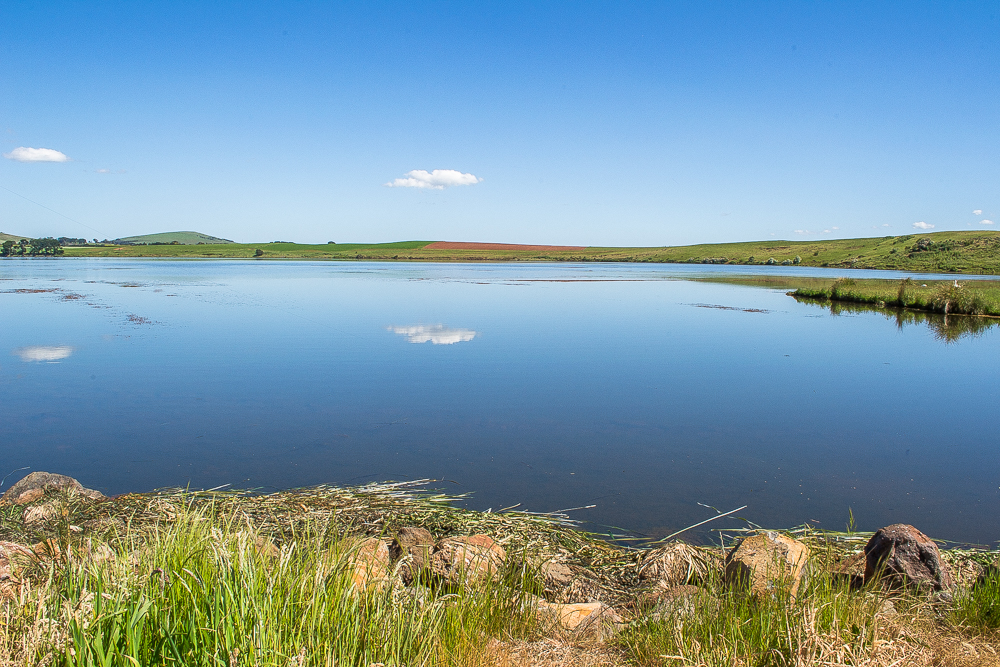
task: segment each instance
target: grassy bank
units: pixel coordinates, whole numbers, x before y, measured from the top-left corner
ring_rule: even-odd
[[[248,258],[256,256],[267,259],[454,261],[458,262],[487,261],[653,262],[753,265],[774,265],[903,270],[907,271],[1000,274],[1000,236],[995,232],[941,232],[893,237],[804,241],[772,241],[666,247],[607,248],[599,247],[559,250],[494,250],[428,249],[429,240],[379,244],[305,244],[285,243],[67,247],[66,256]]]
[[[808,579],[795,598],[779,591],[761,600],[724,586],[721,571],[722,547],[683,548],[689,559],[678,580],[687,585],[684,597],[662,596],[652,603],[639,566],[649,550],[618,546],[574,529],[559,517],[512,513],[479,513],[455,508],[445,499],[396,485],[348,489],[318,488],[265,495],[169,492],[125,496],[96,503],[60,493],[24,506],[0,506],[0,539],[35,546],[23,570],[0,581],[0,663],[7,665],[395,665],[800,665],[997,664],[997,582],[973,589],[968,585],[996,553],[952,550],[944,553],[964,585],[954,602],[854,585],[843,567],[867,540],[868,535],[794,531],[811,549]],[[436,537],[487,533],[506,549],[505,564],[488,579],[455,585],[428,580],[407,585],[399,580],[400,561],[372,586],[358,586],[353,555],[359,535],[390,539],[401,526],[427,527]],[[545,605],[596,599],[619,611],[617,631],[605,637],[572,633],[539,612]],[[556,560],[573,573],[572,582],[554,585],[543,566]]]

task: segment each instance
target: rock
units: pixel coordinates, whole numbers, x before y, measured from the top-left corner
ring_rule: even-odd
[[[399,530],[392,546],[391,556],[396,559],[405,559],[399,564],[398,572],[402,580],[408,585],[415,581],[420,580],[422,574],[430,568],[431,556],[434,546],[434,539],[430,532],[424,528],[414,527],[404,527]]]
[[[41,488],[33,488],[26,491],[15,498],[12,498],[12,504],[23,505],[31,503],[44,497],[46,492]]]
[[[474,536],[446,538],[439,541],[431,555],[430,571],[449,584],[457,586],[479,583],[495,575],[500,569],[506,557],[504,549],[491,538],[485,535],[472,535]]]
[[[572,584],[574,577],[574,572],[568,565],[552,560],[543,563],[540,568],[540,573],[543,579],[545,592],[551,594],[556,594]]]
[[[365,590],[383,584],[386,580],[390,563],[389,549],[385,542],[376,538],[358,538],[346,540],[342,545],[348,569],[352,583],[357,590]]]
[[[255,535],[253,538],[255,550],[262,559],[267,560],[276,560],[280,555],[280,550],[271,540],[261,535]]]
[[[912,526],[904,524],[895,524],[878,530],[864,547],[866,563],[864,576],[866,583],[877,580],[892,588],[906,587],[927,592],[938,591],[953,588],[953,579],[946,564],[942,562],[937,545],[924,534]]]
[[[26,504],[39,499],[46,493],[54,491],[68,491],[96,501],[106,497],[98,491],[84,488],[76,479],[67,476],[38,471],[29,474],[7,490],[2,497],[2,503]]]
[[[638,576],[641,584],[652,585],[667,589],[697,582],[704,582],[711,579],[713,573],[721,571],[720,558],[711,552],[693,547],[681,541],[675,541],[650,551],[644,557],[639,565]]]
[[[602,602],[580,603],[556,603],[538,602],[539,621],[550,628],[569,634],[576,638],[589,638],[603,641],[615,633],[623,624],[623,620],[615,610]]]
[[[803,570],[808,557],[808,548],[800,542],[784,535],[775,532],[767,531],[745,538],[732,549],[727,556],[725,570],[725,581],[728,586],[746,588],[755,596],[769,595],[779,589],[786,589],[793,598],[796,594],[801,582]]]

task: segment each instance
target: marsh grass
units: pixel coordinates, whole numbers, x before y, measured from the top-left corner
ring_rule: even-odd
[[[867,304],[879,306],[921,310],[946,315],[1000,316],[1000,283],[993,281],[969,281],[961,284],[956,281],[930,281],[926,283],[917,283],[909,278],[898,281],[870,279],[840,278],[821,286],[812,285],[800,286],[791,294],[795,297]]]
[[[42,661],[76,667],[119,665],[370,665],[423,665],[460,663],[481,652],[490,638],[522,639],[531,637],[536,617],[521,603],[523,592],[535,585],[528,567],[509,565],[499,577],[481,585],[415,594],[388,583],[360,591],[351,581],[350,548],[335,525],[311,525],[277,549],[267,548],[263,537],[234,521],[218,524],[205,508],[181,507],[171,524],[125,538],[97,557],[80,553],[62,563],[52,563],[40,587],[22,609],[21,632],[34,631],[34,642],[22,656],[24,665]]]
[[[124,496],[93,504],[59,496],[63,508],[48,525],[26,528],[15,511],[0,515],[0,539],[45,539],[49,555],[19,575],[20,582],[0,582],[15,599],[0,602],[0,666],[45,664],[81,667],[113,665],[286,666],[372,665],[469,667],[481,665],[640,665],[854,665],[930,664],[926,646],[956,628],[965,634],[947,647],[975,646],[983,656],[982,628],[993,627],[974,620],[993,618],[986,588],[956,606],[969,612],[936,621],[926,601],[895,591],[891,613],[886,612],[886,592],[856,587],[829,565],[857,553],[870,533],[819,531],[805,526],[789,531],[812,551],[806,581],[795,598],[781,592],[757,599],[725,588],[721,570],[709,569],[696,594],[681,605],[659,611],[641,606],[637,572],[644,550],[620,546],[580,531],[564,516],[506,512],[474,512],[450,506],[448,497],[406,484],[387,484],[353,488],[319,487],[258,496],[243,493],[170,491]],[[382,583],[362,589],[352,582],[356,536],[389,537],[400,525],[428,525],[437,536],[486,532],[502,543],[509,557],[497,577],[473,586],[451,586],[429,580],[426,586],[404,586],[390,573]],[[552,556],[584,568],[598,583],[603,597],[620,609],[628,624],[604,646],[540,625],[534,603],[545,592],[538,565]],[[721,545],[703,552],[721,552],[750,530],[721,532]],[[969,552],[980,563],[992,562],[996,552]],[[953,563],[963,562],[956,550],[948,551]]]
[[[995,565],[988,568],[975,584],[958,596],[952,615],[953,622],[974,632],[996,634],[1000,629],[1000,570]]]

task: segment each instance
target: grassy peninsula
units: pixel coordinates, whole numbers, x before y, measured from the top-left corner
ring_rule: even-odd
[[[234,258],[341,260],[478,261],[664,262],[672,263],[809,266],[841,268],[884,269],[926,272],[1000,274],[1000,233],[985,231],[958,231],[888,237],[805,241],[768,241],[665,247],[624,247],[548,248],[535,246],[492,248],[484,246],[429,248],[431,240],[376,244],[351,243],[303,244],[284,242],[242,244],[224,243],[147,245],[99,244],[66,248],[66,256]]]
[[[798,574],[761,565],[770,582],[765,589],[728,574],[724,556],[733,549],[733,532],[717,546],[693,546],[678,542],[623,546],[578,530],[562,516],[467,511],[412,484],[388,484],[351,488],[319,487],[261,495],[251,493],[166,491],[105,498],[68,489],[32,490],[0,506],[0,665],[90,665],[319,666],[578,666],[923,665],[996,665],[1000,654],[1000,575],[992,566],[998,554],[989,550],[946,548],[940,556],[955,585],[939,594],[920,589],[886,587],[880,575],[866,576],[861,550],[872,534],[795,529],[780,538],[809,554]],[[483,571],[470,559],[464,569],[442,571],[433,555],[427,568],[421,541],[408,538],[421,532],[439,544],[455,538],[504,555]]]

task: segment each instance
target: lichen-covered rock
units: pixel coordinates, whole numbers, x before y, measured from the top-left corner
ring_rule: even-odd
[[[352,583],[356,590],[363,591],[383,584],[387,578],[390,561],[389,548],[385,542],[376,538],[358,538],[347,540],[341,544],[348,572]]]
[[[725,581],[729,587],[746,589],[755,596],[769,595],[781,590],[787,591],[792,597],[796,595],[801,582],[803,570],[808,557],[808,548],[802,543],[779,533],[769,531],[746,537],[730,551],[726,558]]]
[[[618,631],[623,624],[621,616],[611,607],[601,602],[581,603],[550,603],[542,601],[538,603],[539,622],[547,629],[570,635],[575,639],[594,639],[604,641]]]
[[[501,568],[506,557],[504,549],[487,535],[472,535],[474,536],[445,538],[438,542],[431,556],[430,571],[448,584],[457,586],[480,583],[494,576]]]
[[[36,471],[23,478],[8,489],[3,495],[1,500],[5,503],[25,504],[39,500],[46,493],[58,491],[69,491],[90,499],[97,500],[104,499],[104,495],[98,491],[85,488],[76,479],[67,476],[40,471]]]
[[[939,591],[952,588],[954,583],[947,565],[942,561],[936,543],[914,527],[906,524],[896,524],[879,529],[864,547],[866,561],[865,572],[865,583],[878,580],[884,585],[893,588],[907,588],[928,592]]]
[[[643,558],[638,569],[638,577],[642,584],[666,589],[684,585],[709,581],[713,575],[721,574],[722,566],[721,557],[704,549],[699,549],[680,541],[675,541],[658,548],[650,550]]]

